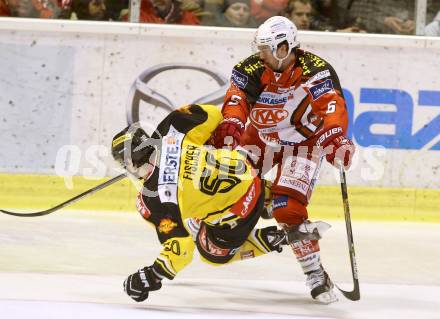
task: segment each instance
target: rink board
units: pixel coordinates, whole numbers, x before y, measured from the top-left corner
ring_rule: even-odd
[[[255,30],[222,28],[56,20],[0,19],[0,107],[2,135],[0,148],[9,150],[0,156],[0,172],[45,174],[111,176],[116,174],[109,151],[110,139],[126,125],[129,117],[139,108],[139,117],[152,128],[170,111],[183,104],[199,101],[221,104],[222,99],[214,99],[211,93],[226,90],[233,65],[251,53],[250,44]],[[440,188],[440,167],[438,163],[440,148],[440,79],[437,74],[440,67],[440,42],[439,38],[299,31],[299,38],[304,49],[312,51],[328,61],[338,73],[349,110],[349,135],[357,146],[349,184],[363,187]],[[334,170],[326,168],[321,171],[320,184],[336,185]],[[159,98],[168,108],[156,107]],[[155,102],[145,96],[149,94],[156,98]]]
[[[440,204],[440,190],[405,188],[371,188],[354,186],[348,188],[352,218],[366,220],[424,221],[429,222],[440,222],[440,215],[438,211]],[[32,208],[47,209],[75,196],[109,179],[103,179],[76,177],[67,180],[71,188],[67,188],[64,178],[46,175],[0,174],[0,208],[30,209]],[[135,211],[135,199],[137,192],[137,187],[131,180],[125,179],[73,205],[66,209],[85,210]],[[321,185],[316,188],[313,194],[311,203],[309,207],[309,212],[312,219],[344,219],[340,190],[340,186],[333,186]]]
[[[0,18],[0,115],[1,130],[0,149],[7,150],[0,159],[0,208],[45,209],[99,184],[104,177],[118,174],[109,152],[111,137],[126,125],[134,106],[133,88],[144,93],[151,89],[163,94],[169,101],[169,109],[154,107],[141,98],[139,115],[152,128],[174,107],[203,98],[220,88],[215,79],[202,72],[212,72],[227,84],[232,66],[250,53],[250,43],[255,30],[120,23],[104,23]],[[325,57],[336,69],[341,80],[350,113],[350,134],[357,146],[352,168],[347,174],[353,219],[440,221],[440,167],[439,163],[440,135],[440,98],[438,70],[440,66],[440,38],[305,32],[299,33],[302,47]],[[337,171],[324,162],[318,186],[313,196],[310,211],[312,218],[343,218]],[[121,182],[73,206],[78,209],[134,211],[135,187],[127,182]],[[145,86],[137,80],[140,75],[166,63],[171,69],[158,75]],[[72,181],[54,175],[92,176],[96,179],[76,177]],[[178,69],[188,64],[198,67],[198,71]]]

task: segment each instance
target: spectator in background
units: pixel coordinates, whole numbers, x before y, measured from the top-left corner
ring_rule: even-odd
[[[176,0],[142,0],[141,5],[140,22],[145,23],[173,24],[196,25],[200,24],[200,20],[196,17],[194,13],[189,11],[183,10],[181,7],[181,3]]]
[[[109,19],[106,6],[103,0],[73,0],[71,8],[72,12],[71,19],[84,20],[104,21],[108,21]]]
[[[438,11],[437,14],[432,22],[425,26],[424,33],[426,36],[440,36],[440,11]]]
[[[344,0],[345,6],[349,11],[352,17],[354,17],[358,23],[364,25],[367,32],[378,33],[405,34],[414,34],[415,28],[414,17],[415,7],[414,9],[415,0],[389,0],[385,1],[379,0]]]
[[[260,24],[272,16],[281,15],[288,6],[288,0],[250,0],[251,15],[258,25]]]
[[[39,18],[48,19],[58,19],[61,12],[61,8],[59,4],[58,0],[32,0],[31,2],[39,14]],[[16,0],[21,2],[23,0]]]
[[[56,0],[4,0],[4,4],[6,4],[9,10],[9,15],[12,17],[43,18],[50,19],[59,17],[61,10]]]
[[[38,18],[39,14],[33,5],[31,0],[5,0],[7,6],[8,6],[11,18],[12,17],[21,17]]]
[[[107,14],[110,20],[115,21],[120,21],[121,19],[124,15],[128,15],[129,1],[130,0],[105,0],[105,5],[107,9]]]
[[[192,12],[199,20],[201,25],[212,25],[210,26],[216,25],[217,21],[216,17],[217,18],[220,14],[221,9],[223,5],[223,0],[181,0],[181,6],[180,6],[182,10]]]
[[[203,11],[204,3],[204,1],[202,0],[181,0],[181,8],[184,10],[190,11],[196,14]]]
[[[72,4],[73,0],[58,0],[59,7],[61,8],[61,11],[58,17],[58,19],[71,19],[72,11]]]
[[[432,21],[433,22],[435,20],[437,15],[440,10],[440,1],[438,0],[428,0],[427,3],[427,7],[426,22]]]
[[[312,14],[312,6],[310,0],[291,0],[286,11],[286,17],[292,21],[296,26],[300,30],[310,30]]]
[[[224,2],[224,0],[204,0],[204,9],[212,14],[211,15],[207,20],[205,16],[202,20],[201,19],[203,25],[214,25],[217,23],[218,15],[219,17],[222,13]]]
[[[394,7],[390,8],[386,12],[386,16],[384,20],[385,29],[385,33],[401,34],[406,35],[410,35],[415,33],[415,25],[414,16],[415,10],[414,6],[415,2],[414,0],[393,0],[389,2],[394,3]]]
[[[221,16],[219,17],[217,25],[225,27],[242,27],[253,28],[257,26],[250,13],[250,4],[249,0],[225,0]]]
[[[347,10],[339,5],[338,0],[314,0],[313,3],[314,10],[314,14],[313,19],[311,23],[311,29],[317,31],[325,31],[348,32],[366,32],[365,27],[358,23],[353,19],[350,16]]]
[[[3,16],[10,16],[10,13],[8,5],[5,2],[5,0],[0,0],[0,17]]]

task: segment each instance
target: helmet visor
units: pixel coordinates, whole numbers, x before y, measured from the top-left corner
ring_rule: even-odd
[[[259,44],[255,41],[253,41],[251,45],[252,52],[253,54],[257,54],[263,52],[272,52],[271,47],[269,45],[265,45]]]

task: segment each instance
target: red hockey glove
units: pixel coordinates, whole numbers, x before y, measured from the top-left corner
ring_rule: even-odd
[[[344,136],[342,132],[342,128],[338,127],[334,127],[327,130],[321,134],[317,142],[317,146],[322,146],[326,153],[326,158],[328,162],[337,167],[339,167],[339,162],[343,163],[345,169],[349,169],[351,165],[352,158],[355,151],[355,147],[351,140]]]
[[[233,118],[225,118],[221,123],[216,129],[213,136],[213,145],[217,148],[221,148],[224,146],[229,146],[235,149],[239,145],[240,137],[243,132],[245,127],[243,123],[239,119]]]

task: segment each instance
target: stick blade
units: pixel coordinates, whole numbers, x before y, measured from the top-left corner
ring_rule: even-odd
[[[52,209],[43,211],[36,212],[30,213],[22,213],[9,211],[1,209],[0,208],[0,212],[8,215],[20,217],[34,217],[41,216],[49,214],[54,211]]]
[[[352,301],[356,301],[360,300],[360,292],[359,285],[355,285],[353,291],[345,291],[340,288],[337,286],[336,286],[341,293],[348,299]]]

